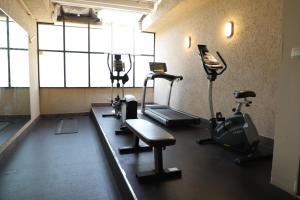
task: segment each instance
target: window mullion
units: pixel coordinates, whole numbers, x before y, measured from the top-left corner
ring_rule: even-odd
[[[64,86],[66,89],[66,50],[65,45],[66,47],[65,36],[65,20],[63,16],[63,52],[64,68]]]
[[[88,87],[90,88],[91,87],[90,80],[90,23],[88,23]]]
[[[7,60],[8,74],[8,87],[11,87],[11,77],[10,70],[11,72],[10,67],[10,44],[9,29],[9,17],[6,17],[7,33],[7,54],[8,62]]]

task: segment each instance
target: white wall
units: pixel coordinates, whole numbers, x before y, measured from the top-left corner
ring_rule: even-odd
[[[299,21],[300,17],[300,0],[284,0],[283,29],[283,60],[281,66],[279,81],[278,104],[275,127],[275,144],[272,173],[272,183],[285,190],[295,195],[299,177],[300,147],[300,88],[299,90],[300,82],[300,58],[296,59],[291,59],[291,49],[294,47],[300,47],[300,25]]]

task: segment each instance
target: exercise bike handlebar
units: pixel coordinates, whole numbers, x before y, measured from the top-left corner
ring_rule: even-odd
[[[219,52],[218,51],[216,52],[218,56],[222,62],[224,66],[222,70],[219,72],[217,72],[217,75],[221,75],[222,74],[226,71],[227,67],[227,64]]]
[[[218,51],[216,52],[218,56],[222,63],[222,64],[212,55],[210,54],[208,48],[207,50],[207,45],[203,45],[199,44],[198,47],[203,65],[203,67],[210,80],[214,81],[216,78],[218,76],[222,74],[226,71],[227,67],[227,65],[225,61],[221,55]]]

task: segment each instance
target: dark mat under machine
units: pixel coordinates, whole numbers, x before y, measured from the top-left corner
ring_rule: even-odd
[[[67,118],[69,119],[60,119],[57,124],[55,132],[56,135],[63,134],[71,134],[78,133],[78,124],[77,120],[72,118]]]

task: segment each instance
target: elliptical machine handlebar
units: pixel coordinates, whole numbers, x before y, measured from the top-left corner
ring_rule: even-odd
[[[123,85],[129,80],[128,74],[132,69],[132,63],[131,56],[129,53],[128,55],[130,66],[128,70],[127,70],[121,77],[120,72],[124,70],[125,69],[119,66],[115,68],[115,70],[117,73],[116,77],[114,74],[114,66],[110,66],[110,58],[111,54],[109,52],[107,55],[107,64],[110,74],[111,83],[113,83],[116,79],[119,83],[119,80],[121,80]],[[114,53],[115,57],[117,57],[115,61],[118,61],[121,62],[117,64],[123,64],[121,60],[121,55],[119,54],[115,54]]]

